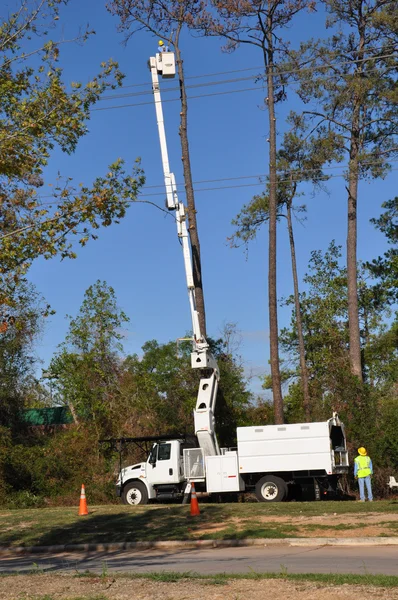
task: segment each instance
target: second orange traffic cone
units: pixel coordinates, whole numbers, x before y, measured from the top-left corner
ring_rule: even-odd
[[[88,512],[87,502],[85,492],[85,488],[84,483],[81,488],[81,491],[79,509],[78,516],[82,516],[90,514]]]
[[[196,516],[200,515],[200,511],[199,507],[196,493],[194,483],[192,483],[191,494],[190,512],[191,516]]]

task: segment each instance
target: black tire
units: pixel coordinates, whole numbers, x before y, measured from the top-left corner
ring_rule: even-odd
[[[142,482],[138,481],[135,481],[128,483],[124,486],[122,494],[122,500],[124,504],[129,505],[144,505],[148,503],[148,494],[146,486]]]
[[[280,502],[284,500],[287,496],[288,492],[288,488],[286,482],[281,478],[272,475],[268,475],[263,477],[257,482],[255,490],[256,497],[259,502]]]

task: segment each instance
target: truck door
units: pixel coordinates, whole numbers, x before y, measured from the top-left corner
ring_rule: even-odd
[[[348,454],[346,444],[344,429],[343,425],[338,426],[334,425],[331,425],[330,428],[331,451],[332,457],[332,466],[336,468],[338,472],[344,469],[348,467]]]
[[[152,484],[162,484],[175,483],[179,482],[179,454],[175,445],[170,442],[163,442],[155,445],[152,449],[148,462],[148,478]]]

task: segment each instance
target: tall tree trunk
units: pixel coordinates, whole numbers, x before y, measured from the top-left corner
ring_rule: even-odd
[[[267,23],[266,42],[268,46],[264,50],[264,57],[266,66],[267,78],[268,111],[269,119],[269,225],[269,262],[268,285],[269,307],[270,351],[270,358],[274,409],[275,423],[280,424],[284,423],[283,404],[279,359],[278,325],[277,304],[277,263],[276,259],[277,245],[277,183],[276,160],[276,126],[274,92],[274,77],[272,23],[272,17],[268,16]],[[269,13],[273,2],[268,0]]]
[[[187,113],[188,109],[183,66],[183,62],[177,41],[175,45],[176,61],[178,69],[181,105],[179,134],[181,143],[183,170],[187,203],[187,211],[192,252],[194,287],[195,285],[196,306],[199,316],[199,322],[202,335],[206,337],[206,324],[205,307],[203,287],[201,265],[201,259],[199,237],[196,216],[196,209],[194,196],[187,129]]]
[[[291,209],[291,201],[289,201],[287,205],[287,219],[291,256],[293,280],[294,286],[294,294],[296,318],[299,352],[302,390],[303,388],[303,404],[306,422],[311,422],[311,402],[309,390],[309,380],[305,354],[305,349],[301,315],[301,309],[299,296],[299,292],[295,246],[292,222]]]
[[[347,276],[348,298],[349,344],[350,372],[362,382],[361,350],[358,299],[357,272],[357,207],[359,172],[360,132],[360,116],[361,106],[359,92],[355,92],[351,129],[348,183],[348,218],[347,241]],[[363,73],[363,64],[365,40],[364,25],[359,24],[359,37],[357,72],[360,77]]]
[[[353,375],[357,376],[362,382],[361,352],[358,304],[357,271],[357,202],[358,180],[358,150],[356,140],[351,140],[349,171],[348,194],[348,221],[347,244],[347,275],[348,297],[349,342],[350,369]]]

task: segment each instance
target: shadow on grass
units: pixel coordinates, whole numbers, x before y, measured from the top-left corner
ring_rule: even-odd
[[[34,526],[25,530],[17,526],[1,533],[0,545],[30,545],[41,546],[88,543],[110,543],[144,541],[191,540],[196,539],[234,539],[268,537],[277,538],[290,537],[297,529],[289,524],[258,524],[255,517],[249,523],[247,519],[236,525],[227,519],[223,505],[210,505],[201,507],[201,515],[191,518],[189,506],[181,506],[156,508],[152,507],[142,508],[131,507],[131,510],[123,510],[115,514],[92,513],[83,517],[78,517],[70,523],[51,525],[51,521],[41,525],[40,530],[35,530]]]
[[[295,517],[306,517],[315,515],[328,519],[335,514],[357,515],[361,519],[368,512],[394,512],[396,502],[370,503],[314,503],[267,504],[262,503],[250,504],[200,504],[201,514],[197,517],[191,517],[189,506],[175,505],[136,507],[93,507],[87,517],[77,517],[77,509],[33,509],[25,511],[13,511],[0,517],[0,546],[38,546],[89,543],[110,543],[144,541],[211,539],[271,538],[302,537],[301,526],[306,526],[309,533],[314,526],[317,530],[322,526],[330,528],[330,520],[315,524],[296,522]],[[291,522],[273,521],[273,515],[282,515],[290,518]],[[348,529],[355,528],[355,524],[335,525],[338,529]]]

